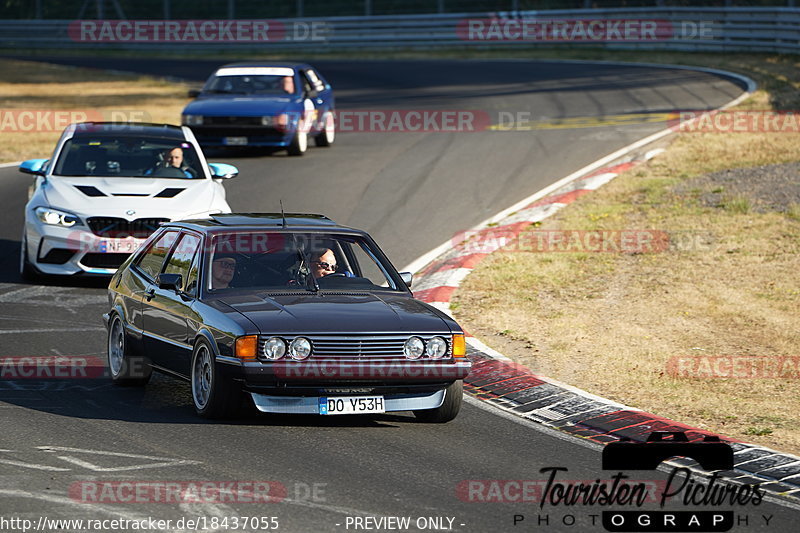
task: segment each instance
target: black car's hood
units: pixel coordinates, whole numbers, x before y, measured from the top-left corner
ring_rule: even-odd
[[[454,329],[449,326],[453,323],[438,311],[425,304],[407,296],[369,293],[359,294],[284,294],[278,295],[231,294],[220,297],[220,301],[244,315],[258,327],[263,334],[277,333],[326,333],[337,332],[360,333],[420,333],[447,332]]]

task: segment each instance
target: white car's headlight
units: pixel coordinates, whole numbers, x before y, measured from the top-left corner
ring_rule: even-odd
[[[193,115],[187,114],[182,116],[182,124],[189,126],[196,126],[203,125],[203,115]]]
[[[66,227],[71,227],[77,225],[81,225],[81,220],[77,215],[48,207],[37,207],[34,211],[41,222],[51,225]]]

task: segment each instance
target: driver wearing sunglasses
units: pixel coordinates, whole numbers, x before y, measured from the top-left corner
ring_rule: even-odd
[[[329,249],[325,249],[311,255],[310,269],[313,276],[317,279],[328,275],[336,273],[337,267],[335,253]]]

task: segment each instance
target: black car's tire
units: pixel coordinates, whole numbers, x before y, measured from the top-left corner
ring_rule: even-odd
[[[110,375],[113,383],[122,386],[143,386],[147,384],[152,374],[152,369],[148,362],[142,357],[131,357],[127,346],[124,325],[119,315],[114,314],[111,318],[108,331],[107,356]]]
[[[417,410],[413,411],[416,418],[423,422],[436,423],[445,423],[455,419],[459,412],[462,403],[463,389],[463,383],[459,380],[448,386],[445,390],[445,398],[443,403],[440,407],[433,409]]]
[[[298,125],[298,131],[296,131],[292,139],[291,144],[287,147],[287,151],[290,156],[302,156],[306,152],[308,145],[308,134],[304,131],[299,131],[302,129],[302,125]]]
[[[324,127],[322,132],[315,136],[315,144],[319,147],[329,147],[334,143],[335,137],[335,125],[333,113],[327,112],[323,119]]]
[[[216,368],[215,356],[207,342],[200,339],[196,344],[192,355],[191,378],[191,391],[193,403],[197,414],[202,417],[216,419],[230,418],[238,412],[241,402],[241,390],[235,385],[218,374]]]
[[[27,251],[27,239],[24,233],[21,242],[19,272],[21,278],[25,281],[34,282],[40,277],[37,271],[29,261]]]

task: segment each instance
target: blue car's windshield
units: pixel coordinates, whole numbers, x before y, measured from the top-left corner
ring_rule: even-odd
[[[114,136],[106,134],[100,134],[96,136],[84,136],[74,137],[66,142],[56,162],[54,174],[62,176],[135,177],[154,177],[188,179],[203,178],[196,151],[191,144],[167,139],[130,136]]]
[[[293,290],[375,291],[402,291],[406,288],[398,282],[392,266],[381,261],[380,254],[365,238],[349,235],[292,233],[286,232],[248,232],[215,235],[206,260],[206,288],[213,293],[230,289],[263,292],[281,292]]]
[[[271,75],[225,75],[223,76],[215,76],[208,81],[203,90],[204,93],[223,94],[266,95],[280,95],[287,96],[295,93],[295,85],[293,76]]]

